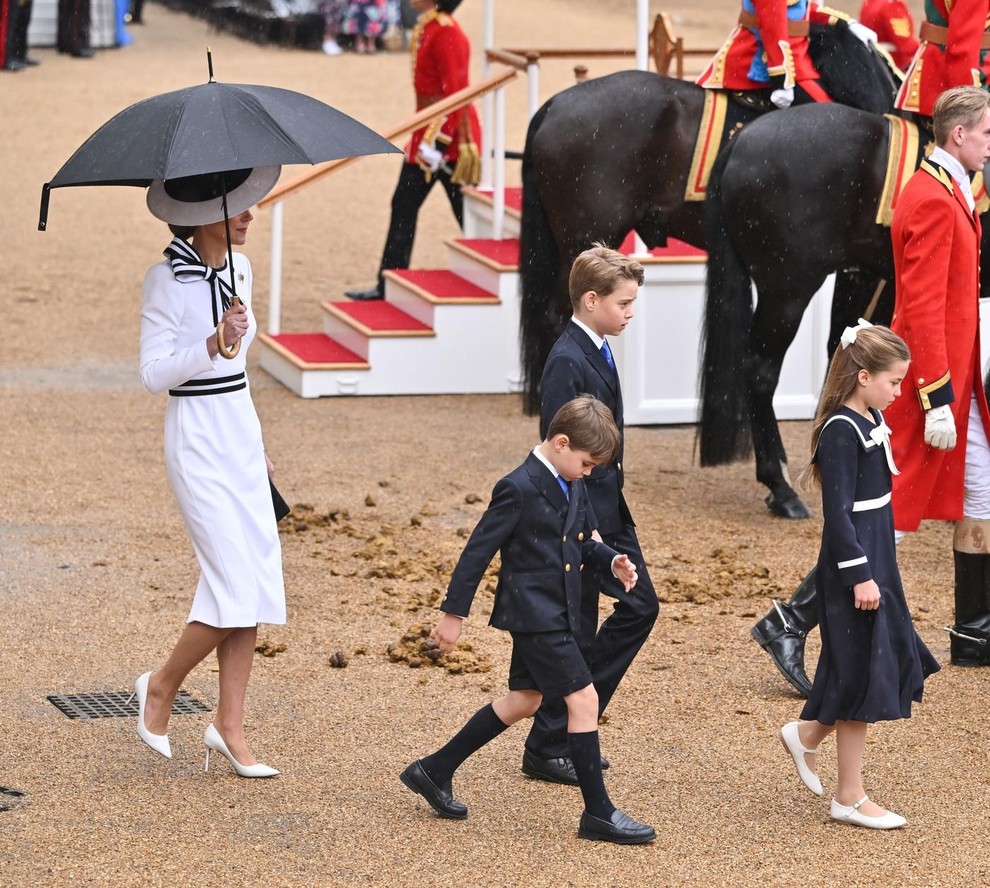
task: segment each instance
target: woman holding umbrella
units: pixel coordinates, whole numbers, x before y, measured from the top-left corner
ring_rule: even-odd
[[[189,672],[215,649],[219,665],[219,702],[214,721],[205,732],[207,769],[211,750],[223,754],[241,777],[273,777],[280,772],[256,761],[244,736],[244,707],[259,623],[285,623],[285,601],[279,541],[270,482],[273,467],[263,448],[261,430],[245,375],[246,353],[257,328],[250,307],[251,267],[246,257],[229,248],[243,246],[252,217],[250,207],[275,185],[280,166],[153,181],[146,200],[153,215],[167,223],[175,236],[164,251],[165,259],[150,268],[143,284],[140,344],[140,374],[148,391],[169,394],[165,417],[165,459],[168,478],[190,534],[201,572],[187,624],[165,663],[134,682],[139,709],[137,731],[143,741],[162,756],[171,757],[167,727],[173,699]]]

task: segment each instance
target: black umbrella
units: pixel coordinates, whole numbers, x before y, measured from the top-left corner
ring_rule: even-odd
[[[211,53],[207,51],[210,82],[144,99],[117,114],[86,140],[43,188],[38,230],[46,231],[50,194],[52,188],[87,185],[123,185],[147,187],[155,180],[167,180],[202,174],[241,171],[249,168],[299,163],[314,164],[337,159],[402,151],[359,121],[310,96],[292,90],[256,85],[217,83],[214,78]],[[226,220],[226,189],[224,185],[224,215]]]
[[[314,164],[341,158],[401,151],[359,121],[310,96],[290,90],[256,85],[218,83],[213,79],[212,60],[208,52],[210,82],[144,99],[117,114],[85,141],[43,188],[39,230],[46,230],[49,198],[51,188],[85,185],[126,185],[146,187],[154,180],[265,166],[299,163]]]

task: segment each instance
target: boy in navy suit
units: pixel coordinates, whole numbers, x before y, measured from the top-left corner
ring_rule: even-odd
[[[445,613],[430,635],[445,654],[455,646],[478,586],[496,552],[500,552],[501,562],[490,624],[510,632],[513,641],[507,695],[480,709],[446,745],[431,755],[412,762],[399,777],[408,788],[423,796],[440,817],[466,819],[468,807],[453,798],[451,778],[461,763],[515,722],[533,715],[544,696],[562,698],[567,712],[567,740],[585,805],[578,833],[583,838],[636,845],[654,840],[654,828],[634,820],[613,806],[604,786],[597,726],[599,707],[592,675],[578,645],[582,615],[581,574],[587,562],[610,572],[628,590],[636,583],[636,571],[627,556],[593,539],[583,478],[597,464],[612,460],[620,439],[609,410],[592,396],[582,395],[562,406],[553,419],[545,437],[521,465],[495,485],[490,502],[458,560],[440,609]]]
[[[623,407],[619,378],[605,337],[620,335],[633,316],[633,306],[645,276],[641,265],[636,261],[598,243],[575,258],[568,280],[573,316],[548,355],[540,384],[541,408],[541,432],[544,436],[558,408],[579,393],[589,393],[609,407],[620,436],[615,456],[596,467],[585,482],[597,532],[608,546],[628,554],[637,569],[637,582],[625,595],[612,578],[589,571],[585,574],[582,613],[582,639],[598,696],[600,713],[604,711],[625,672],[650,633],[659,611],[658,599],[647,570],[629,508],[623,498]],[[546,695],[525,743],[522,770],[532,778],[574,785],[579,781],[567,749],[567,712],[561,701]],[[600,590],[617,598],[613,612],[598,628],[598,602]]]

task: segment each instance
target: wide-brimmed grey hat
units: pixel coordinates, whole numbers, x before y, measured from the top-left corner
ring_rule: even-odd
[[[232,218],[253,206],[273,188],[279,178],[281,166],[275,165],[154,181],[147,191],[147,206],[155,217],[173,225],[194,226],[211,224],[224,219],[222,198],[224,185],[226,189],[228,217]]]

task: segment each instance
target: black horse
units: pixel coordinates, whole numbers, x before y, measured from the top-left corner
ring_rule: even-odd
[[[794,109],[786,116],[769,115],[749,125],[720,155],[711,174],[706,202],[709,251],[701,375],[700,464],[717,465],[748,457],[755,447],[757,479],[769,488],[767,502],[774,514],[795,519],[809,514],[787,479],[787,460],[771,402],[784,358],[812,296],[832,272],[846,271],[836,279],[828,352],[832,355],[842,329],[870,310],[874,323],[889,323],[894,306],[893,257],[890,230],[875,221],[885,178],[890,129],[883,118],[838,105],[817,105]],[[990,292],[990,260],[981,269],[983,292]],[[786,138],[787,156],[774,150]],[[754,311],[751,284],[756,284],[758,296]],[[887,282],[875,300],[880,281]]]
[[[537,386],[547,354],[571,312],[565,282],[575,256],[597,240],[616,247],[635,229],[648,247],[664,246],[670,236],[706,249],[703,202],[685,202],[684,196],[706,91],[691,83],[647,72],[627,71],[584,82],[554,96],[539,109],[529,125],[523,159],[523,204],[520,247],[522,364],[527,412],[538,410]],[[896,85],[887,62],[840,24],[832,27],[812,26],[811,51],[824,85],[835,100],[879,114],[891,108]],[[829,145],[835,141],[835,133],[824,135]],[[798,108],[779,115],[788,120]]]

